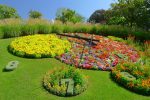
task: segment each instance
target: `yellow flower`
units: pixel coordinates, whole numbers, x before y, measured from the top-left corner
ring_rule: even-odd
[[[48,55],[52,56],[52,57],[56,55],[60,55],[64,53],[66,51],[70,50],[71,46],[70,42],[67,40],[63,40],[59,39],[56,35],[34,35],[30,36],[26,36],[18,38],[11,42],[10,47],[14,49],[17,53],[18,51],[22,52],[25,52],[27,54],[33,54]]]

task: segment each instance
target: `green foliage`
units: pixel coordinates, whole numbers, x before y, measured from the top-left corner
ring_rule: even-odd
[[[20,51],[16,51],[18,52],[15,52],[15,55],[20,57],[24,57],[25,55],[25,53]]]
[[[32,18],[41,18],[42,16],[42,14],[38,11],[31,10],[29,13],[29,17]]]
[[[38,33],[41,34],[48,34],[52,33],[52,26],[47,24],[42,24],[38,26],[40,27],[39,28]]]
[[[57,24],[53,24],[51,28],[51,32],[54,33],[62,33],[63,31],[63,29],[61,25]]]
[[[110,18],[107,22],[107,24],[112,25],[125,25],[126,23],[126,19],[123,17],[114,17]]]
[[[1,27],[0,28],[0,39],[4,38],[4,34]]]
[[[60,10],[59,8],[56,14],[56,18],[54,19],[62,21],[64,23],[69,22],[78,23],[76,22],[81,22],[85,19],[84,18],[73,10],[65,8],[61,8]]]
[[[23,26],[22,29],[22,34],[25,35],[33,35],[38,33],[39,31],[39,29],[38,24],[35,24],[31,25],[27,24]]]
[[[68,22],[65,24],[60,23],[62,22],[56,21],[54,22],[56,23],[52,23],[46,20],[40,19],[30,19],[26,21],[18,20],[14,19],[12,20],[8,20],[0,21],[0,24],[2,21],[1,27],[0,25],[1,34],[5,36],[4,38],[20,36],[24,35],[41,34],[58,33],[63,33],[61,32],[68,33],[76,33],[74,32],[80,33],[78,32],[84,33],[88,33],[100,35],[107,36],[112,36],[119,37],[125,39],[130,35],[135,37],[135,40],[145,41],[150,39],[150,34],[147,32],[140,30],[136,28],[135,29],[124,26],[114,25],[105,25],[95,24],[95,25],[88,23],[79,23],[73,24],[75,23]]]
[[[22,26],[20,25],[6,25],[2,27],[3,32],[4,34],[4,38],[8,38],[21,36],[22,34],[22,29],[21,31]]]
[[[148,30],[150,26],[149,27],[150,23],[150,12],[149,14],[150,10],[150,5],[149,0],[118,0],[118,2],[117,3],[113,3],[111,9],[107,11],[106,15],[108,20],[109,19],[111,20],[107,23],[118,24],[120,24],[121,21],[121,24],[124,24],[124,21],[126,21],[128,25],[132,27],[133,26],[137,26],[142,28],[146,30]],[[119,18],[125,18],[123,19],[117,19]]]
[[[72,30],[74,30],[72,26],[68,25],[64,25],[63,28],[63,33],[68,33],[75,32]]]
[[[138,62],[136,63],[126,62],[122,64],[118,64],[112,71],[111,75],[114,80],[125,87],[137,93],[139,93],[145,95],[150,95],[150,82],[149,84],[150,78],[150,68],[148,67],[144,64],[144,65]]]
[[[19,18],[20,17],[17,12],[16,9],[13,8],[5,5],[1,5],[0,3],[0,19],[11,18]]]
[[[102,10],[96,10],[90,17],[88,21],[92,23],[105,23],[105,15],[104,17],[105,10],[101,9]]]
[[[121,38],[120,38],[112,36],[109,36],[107,37],[115,41],[122,42],[126,42]]]
[[[44,77],[43,83],[45,88],[52,93],[60,96],[72,96],[77,95],[84,91],[87,87],[87,80],[85,76],[83,75],[79,69],[75,69],[74,67],[64,68],[63,67],[61,68],[52,70],[47,73]]]

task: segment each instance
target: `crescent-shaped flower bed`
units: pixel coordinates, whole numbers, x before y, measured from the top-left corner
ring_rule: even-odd
[[[149,66],[138,64],[140,63],[122,63],[124,64],[119,64],[113,69],[111,73],[112,79],[121,85],[128,89],[140,94],[146,95],[150,95],[150,70]]]
[[[46,90],[47,90],[51,93],[59,96],[74,96],[79,94],[86,90],[87,86],[87,76],[83,75],[80,70],[73,67],[66,68],[62,67],[63,68],[59,68],[48,71],[44,77],[43,82],[43,84]]]
[[[71,46],[70,42],[68,40],[64,39],[65,40],[59,39],[56,35],[52,35],[53,34],[49,35],[36,35],[20,37],[11,42],[11,43],[8,48],[9,51],[15,55],[22,57],[33,58],[40,58],[51,57],[55,57],[56,55],[60,55],[70,50]]]
[[[56,56],[56,58],[68,64],[73,65],[77,67],[86,69],[105,70],[112,70],[113,67],[117,65],[120,61],[124,61],[131,60],[132,62],[136,62],[137,61],[139,57],[138,52],[124,43],[122,42],[117,42],[119,41],[123,41],[123,39],[112,37],[109,36],[109,38],[101,36],[95,35],[92,36],[92,35],[85,33],[87,34],[81,33],[72,33],[68,34],[66,33],[61,36],[63,39],[63,37],[68,38],[68,40],[72,43],[72,47],[70,51],[59,56]],[[91,38],[93,38],[93,42],[92,43],[88,42],[91,41]],[[118,41],[113,41],[116,40]]]

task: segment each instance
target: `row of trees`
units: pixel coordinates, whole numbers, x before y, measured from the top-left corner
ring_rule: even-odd
[[[5,5],[0,5],[0,19],[11,18],[21,18],[18,13],[16,9]],[[40,12],[31,10],[29,13],[29,17],[32,18],[41,18],[42,16],[42,14]]]
[[[150,26],[150,0],[117,0],[117,2],[111,4],[111,8],[107,10],[102,10],[104,9],[97,10],[92,14],[88,20],[88,22],[93,23],[110,24],[130,26],[131,27],[139,27],[146,30],[149,30]],[[64,23],[69,22],[78,23],[76,22],[81,22],[85,21],[85,18],[83,17],[75,11],[70,9],[65,8],[61,8],[60,10],[59,8],[56,14],[56,18],[54,19],[62,21]],[[18,18],[20,17],[17,12],[14,8],[3,5],[0,5],[0,19],[9,18]],[[42,13],[41,13],[38,11],[32,11],[32,9],[29,13],[29,17],[32,18],[42,18]]]
[[[60,10],[59,8],[56,14],[56,18],[54,19],[59,20],[60,20],[64,23],[69,22],[67,21],[75,23],[79,22],[83,22],[84,21],[84,17],[83,17],[75,11],[70,9],[65,8],[61,8]],[[13,8],[5,5],[0,5],[0,19],[11,18],[20,18],[20,17],[16,9]],[[38,11],[32,10],[29,12],[29,17],[32,18],[42,18],[42,13]]]

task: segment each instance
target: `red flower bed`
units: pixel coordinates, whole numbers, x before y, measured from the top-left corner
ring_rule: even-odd
[[[75,36],[78,38],[68,37],[67,38],[72,44],[72,47],[70,51],[66,53],[61,55],[62,56],[57,56],[57,58],[64,62],[68,64],[74,65],[77,67],[88,69],[93,69],[106,70],[110,70],[115,66],[121,61],[125,61],[129,60],[135,62],[138,60],[139,56],[137,52],[132,48],[125,44],[125,43],[114,41],[108,38],[96,35],[86,34],[82,33],[74,34],[72,32],[71,36]],[[90,38],[93,38],[93,42],[88,42],[92,39]],[[69,34],[65,34],[65,35],[69,36]],[[66,36],[64,37],[66,38]]]

